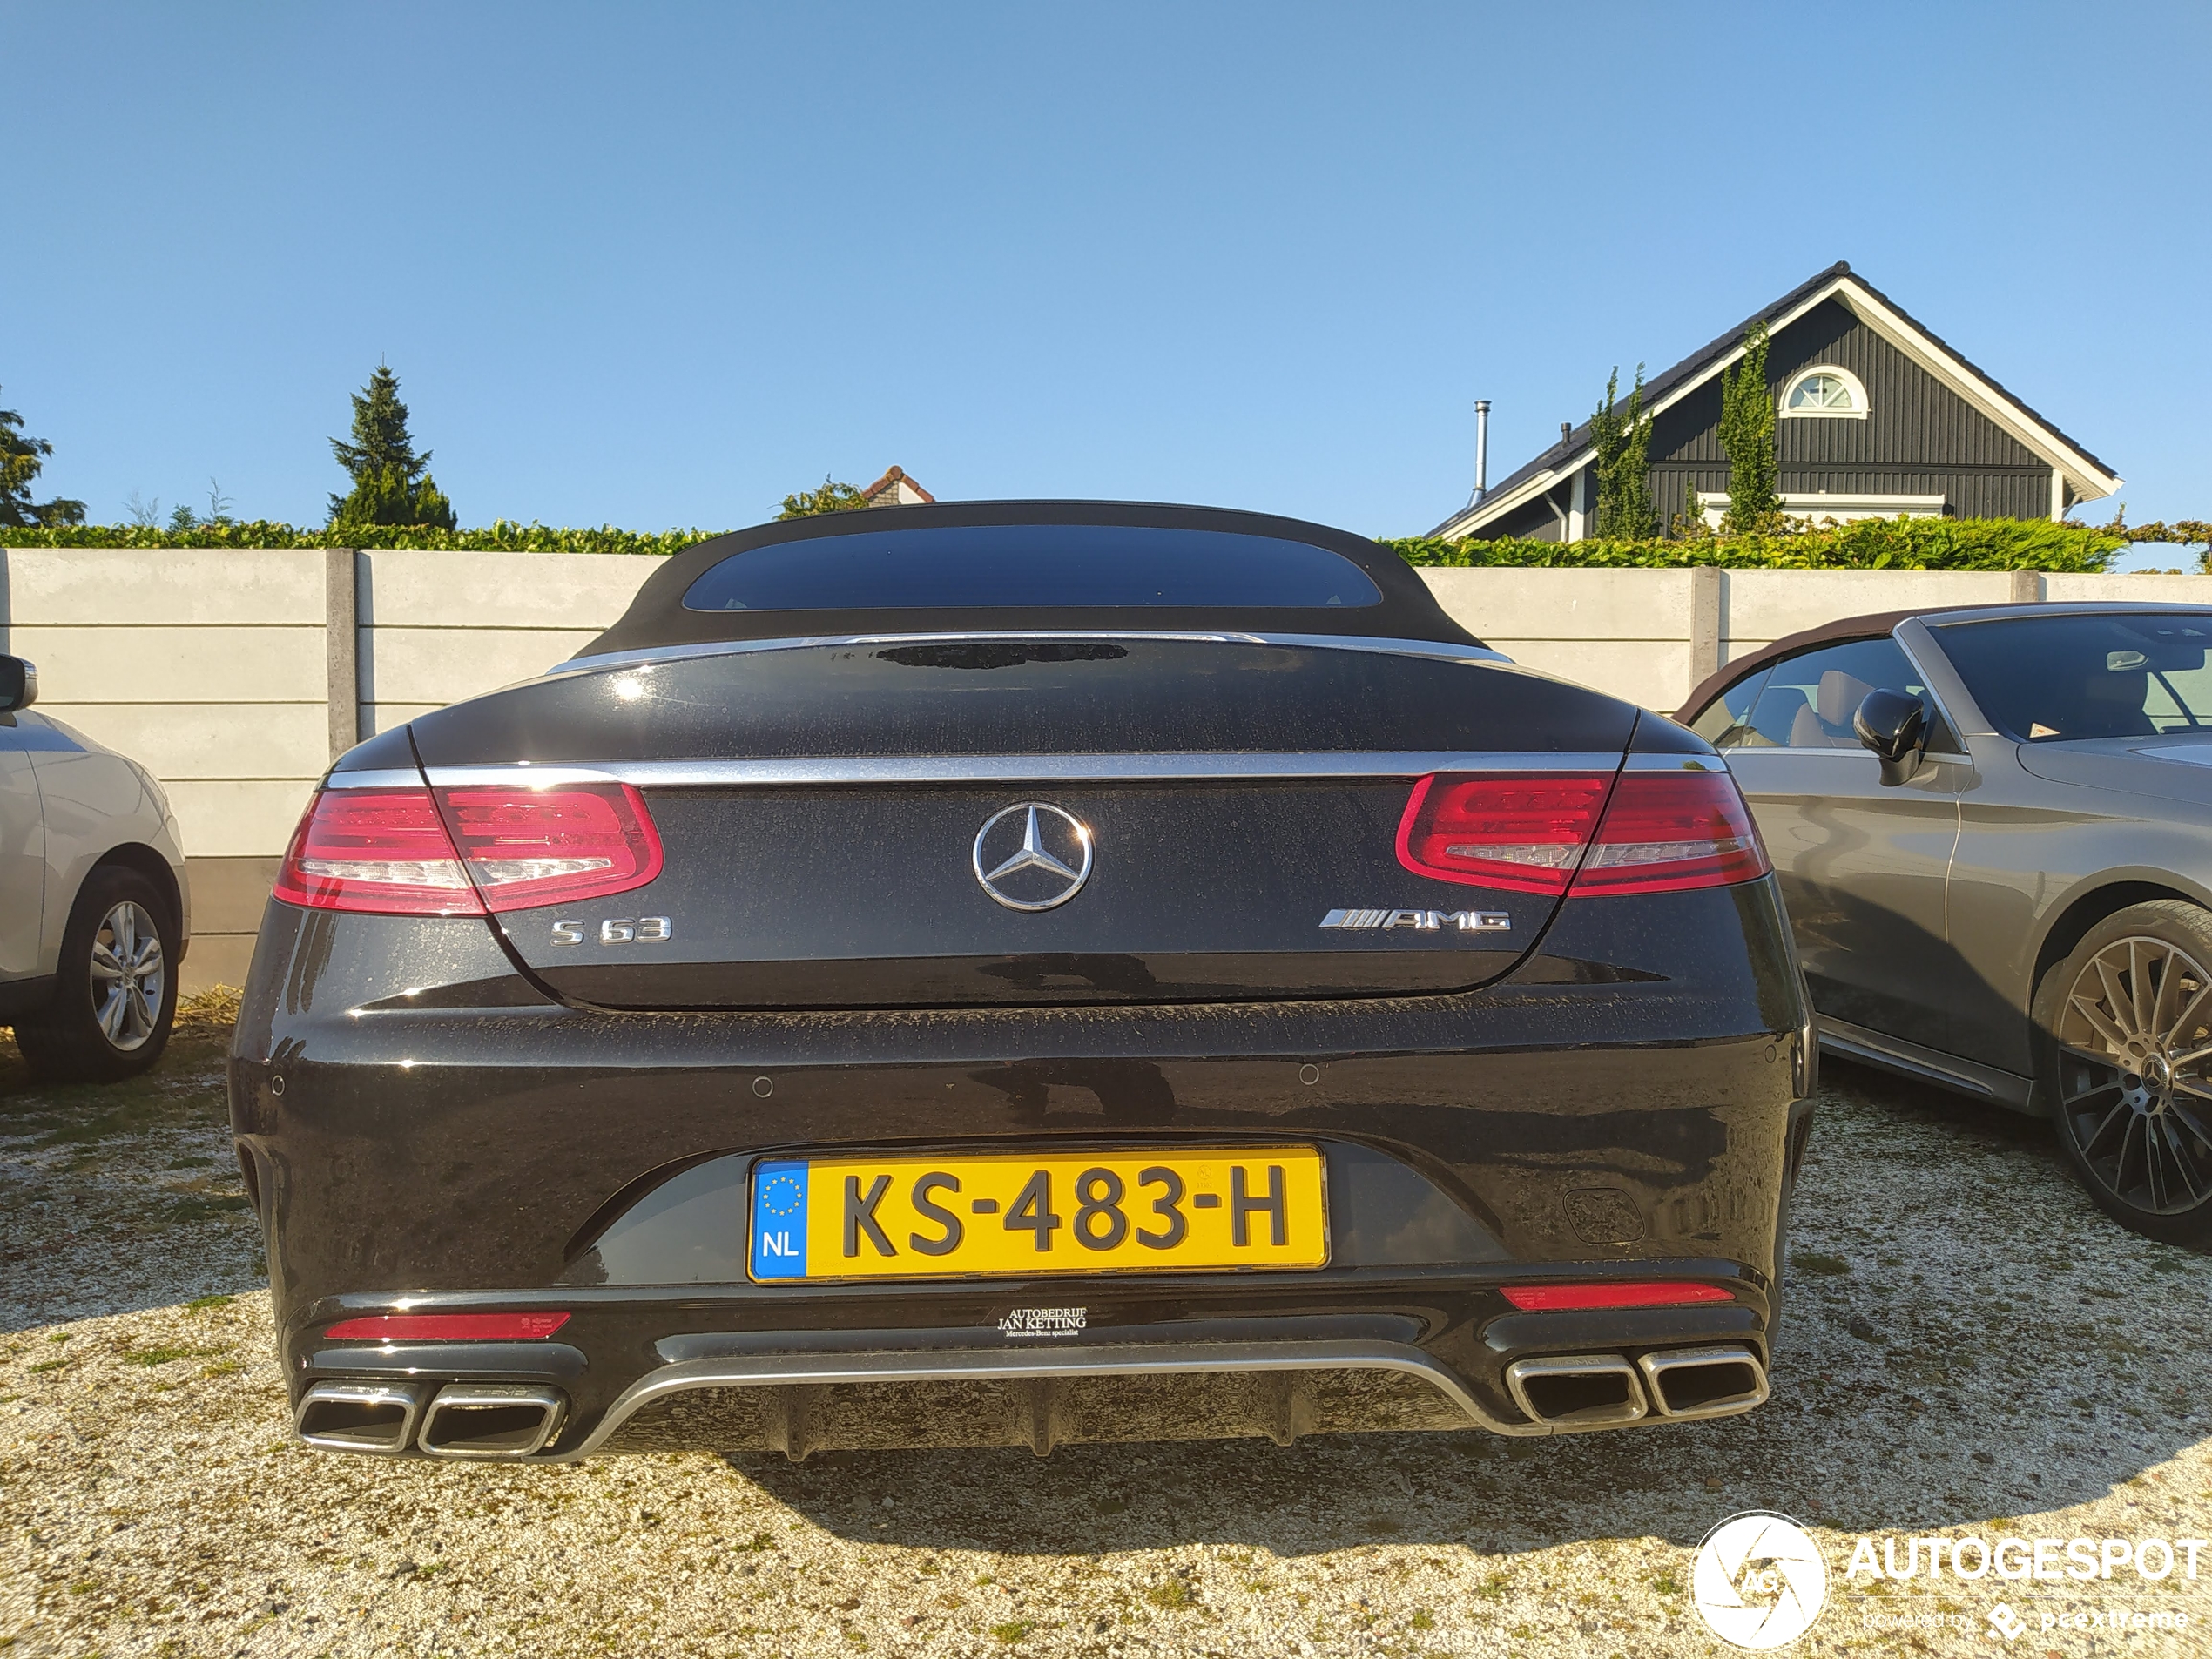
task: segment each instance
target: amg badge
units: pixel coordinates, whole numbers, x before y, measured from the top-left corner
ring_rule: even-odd
[[[1489,933],[1510,931],[1511,923],[1508,913],[1488,911],[1462,911],[1448,913],[1434,910],[1396,909],[1332,909],[1318,924],[1319,927],[1353,930],[1408,928],[1426,932],[1440,931],[1450,926],[1461,933]]]

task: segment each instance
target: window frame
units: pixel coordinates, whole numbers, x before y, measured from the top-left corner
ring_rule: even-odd
[[[1924,689],[1919,694],[1929,709],[1932,738],[1945,738],[1952,746],[1939,750],[1931,747],[1923,753],[1924,761],[1970,765],[1972,757],[1965,752],[1963,728],[1953,719],[1929,676],[1925,664],[1895,629],[1887,633],[1826,639],[1782,656],[1772,658],[1720,688],[1698,711],[1680,721],[1687,730],[1743,683],[1756,678],[1764,681],[1785,664],[1840,646],[1887,640],[1895,644],[1917,674]],[[1870,752],[1859,745],[1801,746],[1784,745],[1737,745],[1723,747],[1717,740],[1708,739],[1724,760],[1738,752],[1765,755],[1865,754]]]
[[[1798,370],[1789,378],[1779,398],[1777,417],[1786,419],[1866,419],[1870,411],[1868,397],[1863,382],[1849,369],[1837,364],[1818,364]],[[1824,374],[1840,381],[1852,398],[1852,407],[1847,409],[1792,407],[1792,401],[1797,390],[1809,380]]]

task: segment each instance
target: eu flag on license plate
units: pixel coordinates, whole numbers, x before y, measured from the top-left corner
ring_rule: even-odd
[[[806,1271],[806,1245],[808,1170],[806,1160],[765,1160],[754,1167],[750,1248],[752,1278],[757,1280],[805,1278]]]

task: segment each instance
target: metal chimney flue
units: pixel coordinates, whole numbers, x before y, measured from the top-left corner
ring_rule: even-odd
[[[1490,406],[1489,400],[1478,400],[1474,404],[1477,426],[1474,485],[1468,504],[1470,508],[1480,505],[1487,494],[1487,425]]]

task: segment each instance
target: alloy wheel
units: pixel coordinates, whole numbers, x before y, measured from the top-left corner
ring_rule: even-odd
[[[127,900],[112,906],[94,934],[91,954],[91,989],[96,1019],[109,1045],[126,1053],[142,1047],[155,1033],[165,995],[165,958],[158,926],[144,907]]]
[[[2141,935],[2119,940],[2102,948],[2082,968],[2070,989],[2058,1026],[2060,1112],[2087,1169],[2115,1198],[2141,1211],[2170,1216],[2193,1211],[2212,1196],[2212,976],[2187,950],[2165,940]]]

